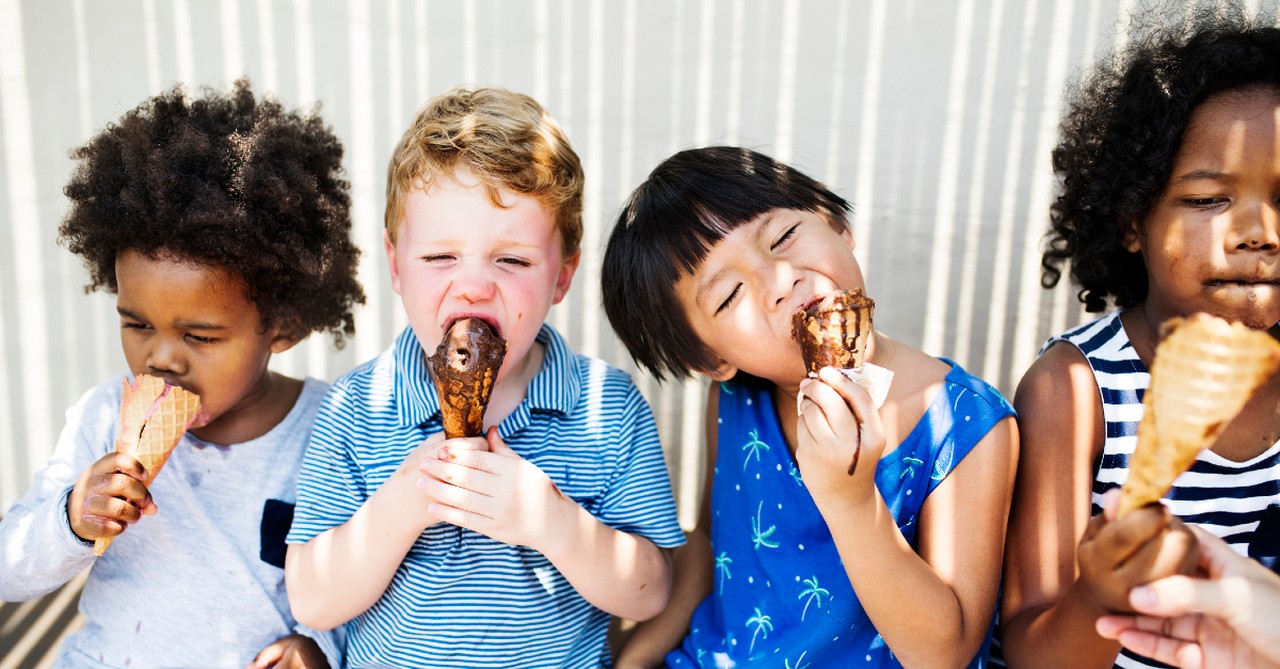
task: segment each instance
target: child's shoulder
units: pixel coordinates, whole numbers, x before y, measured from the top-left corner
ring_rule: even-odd
[[[549,369],[557,374],[563,383],[591,382],[595,388],[607,391],[629,390],[635,388],[634,379],[630,373],[600,358],[580,352],[572,348],[564,337],[551,324],[544,324],[538,339],[546,348],[547,353],[544,363],[544,369]]]

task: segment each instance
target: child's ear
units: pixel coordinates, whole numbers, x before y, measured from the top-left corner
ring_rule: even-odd
[[[384,247],[388,260],[392,288],[396,294],[400,294],[400,287],[398,265],[395,250],[395,245],[391,238],[388,230],[384,228]]]
[[[285,322],[273,325],[269,333],[270,337],[270,350],[272,354],[277,354],[282,353],[291,349],[305,337],[305,334],[300,334],[301,328],[292,323]]]
[[[730,380],[737,374],[738,370],[735,366],[731,365],[723,360],[717,359],[716,366],[710,370],[702,370],[701,373],[713,381],[718,382],[722,382]]]
[[[853,231],[851,226],[842,226],[839,232],[840,235],[847,245],[850,251],[854,250],[856,246],[856,242]]]
[[[581,250],[564,260],[557,275],[552,304],[557,304],[561,302],[567,293],[570,287],[572,279],[581,260]]]
[[[1125,226],[1125,231],[1122,237],[1122,243],[1125,249],[1132,253],[1136,253],[1140,252],[1142,248],[1140,231],[1136,222],[1131,222]]]

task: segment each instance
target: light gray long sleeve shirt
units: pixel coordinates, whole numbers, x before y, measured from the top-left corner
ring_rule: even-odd
[[[81,541],[71,530],[67,515],[67,496],[82,472],[114,447],[122,393],[120,375],[87,392],[67,414],[67,421],[49,465],[37,474],[29,491],[0,520],[0,600],[20,601],[50,593],[91,565],[79,606],[87,620],[84,627],[66,640],[55,665],[59,669],[97,667],[244,667],[263,647],[298,630],[316,638],[334,666],[339,666],[337,638],[298,627],[291,614],[284,583],[284,541],[292,518],[298,469],[326,383],[308,378],[294,407],[282,422],[257,439],[227,447],[205,443],[188,433],[149,489],[160,512],[143,518],[115,539],[103,557],[93,557],[93,543]]]

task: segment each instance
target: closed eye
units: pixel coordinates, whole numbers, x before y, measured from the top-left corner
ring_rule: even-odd
[[[731,293],[717,308],[713,314],[718,315],[730,307],[734,301],[735,301],[741,290],[742,284],[739,283],[735,285]]]
[[[771,250],[775,250],[782,246],[787,241],[793,237],[799,225],[798,223],[786,230],[786,231],[782,236],[771,245]]]
[[[1194,197],[1182,198],[1181,201],[1184,205],[1194,208],[1201,209],[1208,209],[1219,205],[1227,201],[1227,198],[1218,196],[1211,196],[1207,197]]]
[[[132,330],[145,330],[150,327],[142,323],[127,321],[121,321],[121,329]]]
[[[521,267],[530,267],[532,263],[528,260],[516,257],[503,257],[498,260],[499,263],[504,264]]]
[[[447,254],[429,254],[420,257],[421,260],[428,263],[437,263],[452,260],[454,256]]]
[[[198,344],[211,344],[220,340],[217,338],[207,337],[189,333],[185,336],[190,340]]]

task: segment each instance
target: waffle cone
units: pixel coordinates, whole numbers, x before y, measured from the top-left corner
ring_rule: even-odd
[[[797,311],[792,317],[792,336],[800,345],[807,373],[814,376],[826,365],[841,369],[855,369],[863,366],[872,328],[874,301],[866,296],[861,288],[850,290],[837,290]]]
[[[132,384],[125,378],[120,419],[120,427],[114,450],[134,457],[144,468],[143,484],[149,487],[198,413],[200,406],[199,396],[182,388],[166,384],[161,378],[140,374]],[[109,536],[95,540],[94,555],[102,555],[113,540]]]
[[[505,356],[507,344],[486,321],[476,318],[462,318],[453,323],[429,361],[438,394],[442,421],[446,438],[482,436],[484,417],[496,377]]]
[[[1129,475],[1123,487],[1119,510],[1119,516],[1162,498],[1172,486],[1176,478],[1190,468],[1201,450],[1213,444],[1259,386],[1280,367],[1280,344],[1267,333],[1203,314],[1172,319],[1161,326],[1166,335],[1157,348],[1151,371],[1151,382],[1144,399],[1144,414],[1139,424],[1135,451],[1129,463]]]

